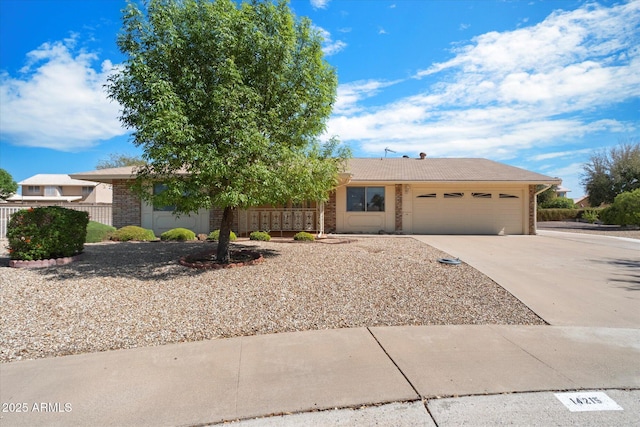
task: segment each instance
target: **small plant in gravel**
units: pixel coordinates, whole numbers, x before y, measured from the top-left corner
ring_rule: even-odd
[[[21,210],[12,215],[7,228],[7,234],[10,258],[16,260],[42,260],[73,256],[83,251],[87,231],[88,213],[54,206]]]
[[[110,239],[111,235],[117,228],[94,221],[89,221],[87,228],[87,233],[85,243],[96,243],[104,241]]]
[[[300,232],[295,235],[294,235],[293,239],[297,241],[315,241],[315,236],[312,235],[312,234],[305,232]]]
[[[175,228],[165,232],[161,234],[160,238],[164,241],[168,240],[171,241],[182,241],[195,240],[196,236],[194,232],[185,228]]]
[[[219,239],[220,230],[215,230],[211,232],[208,237],[209,240],[218,241]],[[238,239],[237,238],[236,234],[232,231],[230,233],[230,241],[235,241]]]
[[[147,229],[137,226],[125,226],[115,231],[112,236],[112,240],[123,241],[147,241],[156,240],[156,237],[152,230]]]
[[[249,235],[250,240],[263,241],[270,241],[271,237],[267,232],[259,231],[254,231]]]

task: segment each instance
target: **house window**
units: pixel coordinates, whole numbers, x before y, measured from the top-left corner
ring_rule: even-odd
[[[428,194],[423,194],[416,197],[418,198],[436,198],[436,193],[426,193]]]
[[[385,208],[385,191],[384,187],[347,187],[347,211],[352,212],[384,212]]]
[[[82,189],[82,194],[83,196],[87,196],[91,194],[94,188],[95,187],[89,186],[83,186]]]
[[[62,188],[57,186],[45,186],[44,195],[50,197],[54,197],[61,196],[62,194]]]
[[[462,198],[464,195],[464,193],[459,192],[455,192],[453,193],[444,193],[444,198]]]
[[[162,193],[167,190],[168,186],[165,184],[159,183],[155,183],[153,189],[153,193],[154,195],[158,195]],[[163,205],[155,205],[154,203],[153,210],[156,211],[173,211],[175,210],[175,206],[171,205],[161,206]]]
[[[27,188],[27,192],[31,194],[39,194],[40,192],[40,186],[28,186]]]
[[[518,196],[510,194],[500,193],[499,196],[499,198],[504,199],[515,199],[519,198]]]

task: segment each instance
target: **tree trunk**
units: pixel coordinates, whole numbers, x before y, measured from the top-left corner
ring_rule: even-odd
[[[231,229],[233,222],[233,218],[234,212],[232,207],[225,207],[223,213],[218,243],[216,258],[219,263],[229,264],[230,260],[229,246],[230,240],[230,235]]]

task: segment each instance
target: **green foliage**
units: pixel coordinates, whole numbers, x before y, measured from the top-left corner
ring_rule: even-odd
[[[88,221],[88,213],[54,206],[17,211],[12,217],[7,227],[7,236],[9,243],[9,250],[11,259],[22,260],[34,260],[51,259],[72,256],[82,252],[84,247]]]
[[[182,241],[195,240],[196,236],[194,232],[190,230],[183,228],[175,228],[162,233],[160,237],[162,239],[160,240]]]
[[[112,236],[112,240],[123,241],[149,241],[156,240],[156,236],[152,230],[147,229],[137,226],[125,226],[115,231]]]
[[[640,225],[640,189],[636,189],[636,190],[619,194],[615,199],[613,204],[605,209],[601,213],[601,220],[607,224],[628,225]]]
[[[592,155],[589,162],[583,166],[584,172],[582,183],[586,189],[592,206],[612,203],[617,195],[640,188],[640,142],[623,143],[616,147],[611,147],[608,151],[604,150]]]
[[[208,239],[211,240],[215,241],[219,241],[220,235],[220,230],[214,230],[209,234]],[[231,241],[235,241],[238,239],[237,238],[236,234],[232,231],[230,231],[230,235],[229,240]]]
[[[135,189],[138,195],[153,205],[175,205],[177,215],[217,206],[225,211],[220,227],[222,231],[217,258],[223,262],[228,259],[228,240],[234,209],[267,204],[281,204],[306,200],[325,200],[335,185],[344,160],[351,154],[334,139],[322,146],[318,141],[325,129],[335,99],[337,80],[335,71],[323,58],[321,32],[307,19],[296,19],[286,1],[255,1],[240,4],[233,0],[149,0],[141,10],[138,2],[130,2],[123,12],[123,28],[118,38],[118,46],[126,58],[119,72],[109,77],[108,94],[122,107],[121,122],[132,131],[134,145],[142,147],[147,164],[138,172]],[[168,186],[159,201],[150,189],[154,182],[163,182]]]
[[[110,153],[108,159],[103,159],[99,161],[96,167],[98,169],[102,169],[115,168],[129,166],[141,166],[146,163],[141,157],[118,153]]]
[[[117,228],[94,221],[89,221],[87,228],[87,232],[85,240],[85,243],[96,243],[104,241],[109,240],[112,234]]]
[[[305,232],[300,232],[296,234],[295,234],[293,238],[294,240],[299,241],[315,241],[315,236],[309,233]]]
[[[575,205],[572,199],[564,197],[555,197],[542,204],[541,203],[541,207],[545,209],[573,209]]]
[[[577,209],[537,209],[537,221],[560,221],[575,220],[578,216],[580,211]]]
[[[584,211],[581,218],[587,221],[591,224],[595,223],[599,218],[599,213],[597,210],[593,209],[589,209]]]
[[[250,233],[250,237],[249,235],[250,240],[263,241],[270,241],[271,237],[267,232],[257,231]]]
[[[18,184],[14,181],[10,173],[5,170],[0,168],[0,200],[4,200],[6,199],[16,192],[18,188]]]
[[[537,195],[537,206],[541,207],[557,197],[557,192],[558,186],[554,184],[541,193]],[[537,185],[537,191],[542,190],[545,186],[541,185]]]

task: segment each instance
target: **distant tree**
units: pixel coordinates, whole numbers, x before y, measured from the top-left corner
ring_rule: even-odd
[[[13,179],[12,175],[4,169],[0,169],[0,200],[5,200],[13,194],[18,190],[18,185]]]
[[[557,197],[557,192],[558,186],[554,184],[553,185],[541,193],[537,195],[537,203],[539,207],[541,207],[548,203]],[[537,191],[540,191],[545,187],[539,184]]]
[[[146,162],[142,158],[138,156],[134,156],[118,153],[110,153],[108,159],[103,159],[99,161],[96,167],[98,169],[104,169],[121,167],[130,166],[143,166]]]
[[[623,143],[609,149],[597,152],[592,155],[589,162],[583,166],[584,172],[582,183],[585,187],[592,207],[612,203],[617,195],[626,192],[632,191],[640,187],[640,142]]]
[[[143,147],[147,164],[139,170],[136,189],[139,196],[155,205],[175,205],[177,213],[188,213],[215,206],[223,209],[217,253],[218,262],[229,263],[229,238],[235,209],[259,205],[327,199],[330,190],[335,187],[342,161],[350,154],[334,140],[323,146],[317,140],[325,129],[335,97],[337,82],[335,71],[323,58],[321,33],[306,19],[296,19],[285,1],[254,1],[240,4],[233,0],[149,0],[144,11],[131,1],[123,13],[123,30],[118,39],[118,46],[127,58],[120,72],[111,77],[108,86],[109,95],[123,107],[121,121],[133,131],[134,144]],[[166,190],[158,194],[150,190],[154,182],[166,183]]]

